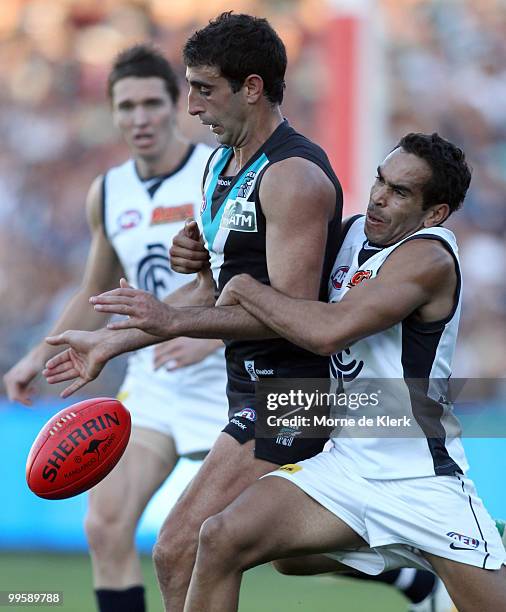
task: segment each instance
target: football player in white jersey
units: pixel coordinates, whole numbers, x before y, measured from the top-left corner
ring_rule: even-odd
[[[506,610],[506,556],[501,539],[472,482],[465,475],[467,465],[460,439],[451,432],[448,420],[449,402],[431,388],[450,378],[461,300],[461,281],[457,247],[452,233],[440,226],[463,202],[471,177],[463,152],[437,135],[410,134],[404,137],[378,168],[366,216],[352,221],[337,257],[330,304],[293,299],[244,275],[235,276],[218,300],[221,305],[240,304],[283,337],[319,354],[338,355],[346,349],[349,359],[361,364],[344,388],[349,392],[357,389],[357,380],[397,378],[401,400],[399,404],[414,429],[405,435],[361,436],[341,430],[334,439],[331,450],[299,463],[283,467],[256,482],[224,511],[207,520],[201,529],[197,560],[185,611],[236,611],[243,570],[280,557],[308,554],[315,572],[335,571],[344,566],[375,574],[385,569],[405,566],[431,568],[444,582],[459,612]],[[390,405],[376,404],[376,416],[389,417]],[[334,363],[333,375],[337,378],[342,355]]]
[[[176,114],[179,91],[176,75],[167,60],[155,49],[146,45],[137,45],[119,54],[109,76],[108,87],[114,122],[124,138],[132,157],[125,164],[111,169],[92,183],[87,198],[87,213],[92,240],[82,284],[54,326],[52,334],[74,327],[92,330],[101,327],[108,318],[93,311],[88,302],[89,296],[116,286],[120,277],[126,275],[131,283],[162,298],[188,282],[188,276],[173,272],[167,253],[173,237],[183,226],[185,218],[196,215],[201,203],[201,178],[211,149],[203,144],[192,145],[177,131]],[[90,492],[88,513],[85,526],[91,554],[98,607],[103,612],[125,611],[141,612],[145,609],[143,581],[134,536],[138,521],[148,502],[173,469],[180,455],[197,456],[208,451],[227,419],[225,390],[226,380],[222,341],[217,340],[178,338],[132,354],[119,397],[131,411],[133,426],[131,440],[123,458],[113,472]],[[34,390],[32,381],[55,350],[41,341],[4,376],[9,398],[30,406]],[[204,304],[196,290],[190,299],[185,291],[185,303]]]

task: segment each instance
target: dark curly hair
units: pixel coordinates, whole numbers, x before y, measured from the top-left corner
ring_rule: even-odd
[[[419,133],[409,133],[401,139],[395,148],[401,148],[408,153],[414,154],[426,161],[432,171],[432,175],[423,188],[423,206],[425,210],[434,204],[447,203],[450,208],[450,214],[459,209],[463,202],[471,180],[471,170],[466,161],[464,152],[458,147],[435,133],[430,135]]]
[[[230,83],[233,92],[238,92],[245,80],[250,74],[257,74],[263,79],[265,96],[273,104],[281,104],[285,85],[284,79],[287,62],[285,46],[267,20],[243,14],[234,14],[230,11],[223,13],[202,29],[195,32],[188,40],[183,49],[183,57],[185,65],[190,67],[205,66],[215,66],[220,70],[220,74]]]
[[[122,51],[116,58],[108,77],[107,87],[108,95],[112,100],[112,90],[116,82],[124,78],[131,77],[146,78],[153,77],[157,77],[163,80],[167,91],[173,103],[176,104],[180,95],[180,89],[177,77],[171,65],[162,53],[156,47],[149,44],[137,44]]]

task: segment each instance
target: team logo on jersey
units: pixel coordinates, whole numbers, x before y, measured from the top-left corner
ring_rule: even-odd
[[[478,548],[480,543],[478,539],[455,532],[450,531],[446,535],[456,541],[449,544],[450,548],[458,550],[473,550]]]
[[[303,432],[299,431],[291,427],[283,427],[278,433],[275,442],[276,444],[288,447],[291,447],[295,438]]]
[[[234,417],[241,417],[253,422],[255,422],[257,419],[256,411],[251,408],[245,408],[240,411],[234,414]]]
[[[351,352],[349,348],[345,349],[345,350],[331,356],[331,361],[330,365],[333,376],[341,382],[354,380],[360,373],[364,367],[364,363],[362,360],[358,361],[352,358],[351,360],[346,360],[346,356],[350,356]]]
[[[129,210],[124,212],[117,218],[117,224],[120,230],[127,230],[131,229],[135,227],[139,224],[142,219],[142,215],[140,211],[136,210]]]
[[[260,381],[259,377],[256,372],[255,368],[255,364],[254,360],[245,360],[244,362],[244,366],[246,371],[249,375],[251,380],[254,381]]]
[[[347,285],[348,288],[351,288],[372,277],[372,270],[360,270],[355,272],[350,280]]]
[[[168,249],[162,244],[152,244],[147,246],[147,254],[140,260],[137,270],[137,286],[141,289],[153,293],[157,298],[161,299],[170,291],[170,277],[174,274],[170,268]]]
[[[171,223],[182,221],[190,217],[193,217],[194,213],[193,205],[189,203],[176,206],[167,206],[169,207],[159,206],[152,211],[150,225],[155,225]]]
[[[349,266],[341,266],[335,270],[331,276],[331,281],[333,288],[337,289],[341,289],[343,283],[349,270]]]
[[[245,179],[239,188],[237,196],[239,198],[247,198],[251,192],[253,188],[255,182],[255,178],[257,173],[254,171],[250,171],[246,174]]]
[[[239,201],[239,199],[235,200],[229,199],[224,209],[220,224],[220,227],[228,230],[244,232],[257,232],[257,227],[256,212],[255,203],[244,200]]]
[[[200,215],[202,215],[205,211],[207,207],[207,200],[205,195],[203,195],[200,210]]]

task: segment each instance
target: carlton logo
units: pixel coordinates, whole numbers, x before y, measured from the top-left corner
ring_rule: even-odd
[[[334,271],[331,277],[331,281],[333,288],[337,289],[341,289],[343,283],[349,270],[349,266],[341,266]]]
[[[354,273],[347,285],[348,288],[351,288],[372,277],[372,270],[360,270]]]

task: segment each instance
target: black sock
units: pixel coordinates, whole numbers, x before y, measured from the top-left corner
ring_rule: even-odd
[[[434,587],[436,578],[432,572],[421,570],[415,570],[414,577],[410,585],[405,587],[406,588],[399,587],[408,599],[414,604],[418,603],[427,597]],[[400,571],[406,572],[406,569]]]
[[[143,586],[135,586],[125,589],[96,589],[95,592],[99,612],[146,612],[144,593],[145,590]]]
[[[369,575],[357,572],[353,574],[356,578],[370,581],[374,581],[392,585],[399,590],[414,604],[418,603],[427,597],[434,587],[435,577],[431,572],[409,568],[389,571],[378,575]]]

